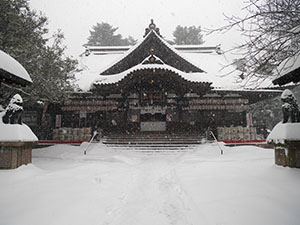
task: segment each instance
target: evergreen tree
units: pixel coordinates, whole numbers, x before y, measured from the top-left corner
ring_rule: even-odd
[[[129,36],[128,38],[124,38],[119,34],[115,34],[115,33],[118,29],[107,23],[101,22],[103,23],[98,23],[94,26],[93,26],[91,31],[90,29],[90,35],[88,39],[87,45],[94,46],[120,46],[133,45],[137,42],[136,41],[133,37]]]
[[[34,72],[35,76],[31,76],[33,80],[33,85],[26,88],[26,91],[31,93],[31,95],[36,96],[37,101],[38,100],[56,102],[60,102],[68,98],[69,94],[74,91],[75,72],[76,72],[77,61],[71,58],[64,55],[65,46],[62,43],[64,37],[62,33],[59,31],[53,35],[51,39],[52,44],[43,47],[40,58],[32,65]],[[42,74],[39,77],[37,73]]]
[[[175,38],[174,40],[175,44],[180,45],[199,45],[204,43],[203,39],[203,35],[201,33],[201,29],[200,25],[199,27],[192,26],[188,27],[187,26],[183,27],[179,25],[178,25],[173,33],[173,35]]]
[[[46,17],[30,9],[27,0],[0,0],[0,49],[9,54],[21,63],[30,75],[34,84],[22,90],[28,93],[28,95],[23,96],[25,100],[29,100],[35,102],[39,100],[47,102],[59,102],[63,100],[68,96],[68,92],[73,91],[72,81],[74,80],[74,73],[76,70],[77,61],[64,55],[65,46],[62,43],[64,37],[60,31],[54,35],[50,39],[44,38],[48,33]],[[1,89],[6,95],[12,92],[2,87]]]

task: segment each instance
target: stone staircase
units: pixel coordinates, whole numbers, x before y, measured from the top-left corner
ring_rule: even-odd
[[[146,152],[165,152],[184,151],[187,149],[191,149],[202,143],[203,143],[203,136],[196,134],[177,134],[159,133],[155,132],[151,133],[145,132],[144,133],[132,134],[112,134],[107,136],[102,139],[102,143],[114,149],[131,150]]]

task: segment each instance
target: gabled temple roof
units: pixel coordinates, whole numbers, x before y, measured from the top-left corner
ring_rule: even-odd
[[[186,81],[200,83],[211,83],[212,89],[235,90],[241,90],[246,88],[273,87],[271,79],[267,79],[259,85],[254,81],[248,80],[241,77],[242,72],[237,70],[233,64],[221,50],[220,46],[186,45],[171,45],[164,40],[160,35],[158,28],[153,23],[147,28],[143,39],[134,46],[98,46],[86,46],[86,51],[81,56],[80,64],[83,70],[76,75],[78,86],[84,90],[88,90],[96,85],[98,86],[112,84],[118,82],[134,71],[141,70],[147,70],[158,69],[166,71],[170,71],[180,76]],[[153,64],[149,63],[152,55],[158,60]]]
[[[187,60],[173,47],[170,45],[158,35],[153,28],[144,38],[143,40],[134,46],[122,57],[116,62],[111,65],[102,72],[101,71],[101,75],[109,75],[118,74],[124,71],[141,63],[145,58],[151,54],[155,54],[158,57],[164,60],[164,63],[179,70],[183,72],[204,72],[204,71]]]
[[[218,54],[214,51],[207,53],[195,53],[186,52],[181,54],[186,59],[205,71],[200,73],[185,73],[180,70],[180,76],[184,77],[184,79],[194,82],[211,82],[213,87],[219,89],[234,90],[238,89],[239,90],[244,89],[244,81],[238,76],[242,73],[236,70],[232,65],[228,66],[230,62],[226,56],[226,54]],[[99,54],[92,52],[89,56],[83,55],[79,62],[82,69],[79,73],[76,74],[77,83],[80,88],[85,91],[89,90],[93,82],[102,83],[113,83],[117,77],[124,77],[125,71],[129,72],[131,68],[120,73],[108,76],[106,75],[100,75],[101,71],[118,61],[127,53],[109,54]],[[270,87],[272,83],[271,79],[264,81],[259,87]],[[141,63],[146,58],[151,54],[148,55],[141,59]],[[136,68],[141,67],[139,63]],[[179,69],[174,68],[172,69],[177,71]],[[248,85],[247,88],[251,88],[253,87]],[[159,57],[164,63],[164,59]],[[167,66],[166,63],[162,66]]]

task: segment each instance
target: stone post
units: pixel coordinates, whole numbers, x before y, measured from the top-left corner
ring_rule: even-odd
[[[32,162],[32,148],[33,142],[0,142],[0,169],[14,169],[22,165],[27,165],[27,164]]]
[[[270,134],[267,139],[268,143],[273,144],[275,153],[275,164],[285,166],[296,168],[300,168],[300,123],[284,123],[280,122],[275,126]]]

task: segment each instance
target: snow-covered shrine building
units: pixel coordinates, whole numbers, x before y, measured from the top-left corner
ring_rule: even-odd
[[[74,129],[83,127],[90,128],[91,132],[96,129],[101,129],[104,134],[119,133],[154,132],[179,133],[203,133],[210,129],[216,132],[218,127],[246,127],[252,124],[247,122],[247,114],[249,105],[256,102],[280,94],[275,90],[246,90],[234,86],[236,77],[230,76],[223,76],[219,70],[220,66],[215,59],[224,58],[219,47],[187,46],[177,46],[171,45],[163,39],[156,25],[152,22],[146,30],[143,39],[134,46],[130,47],[124,46],[112,46],[108,47],[102,46],[87,46],[86,51],[82,57],[82,64],[89,60],[94,62],[94,68],[88,65],[78,77],[80,85],[89,83],[90,87],[87,91],[74,93],[70,99],[63,104],[55,122],[54,139],[59,137],[61,127]],[[110,65],[103,68],[105,57],[116,60]],[[188,56],[196,56],[196,60],[191,60]],[[201,68],[198,63],[203,64]]]

